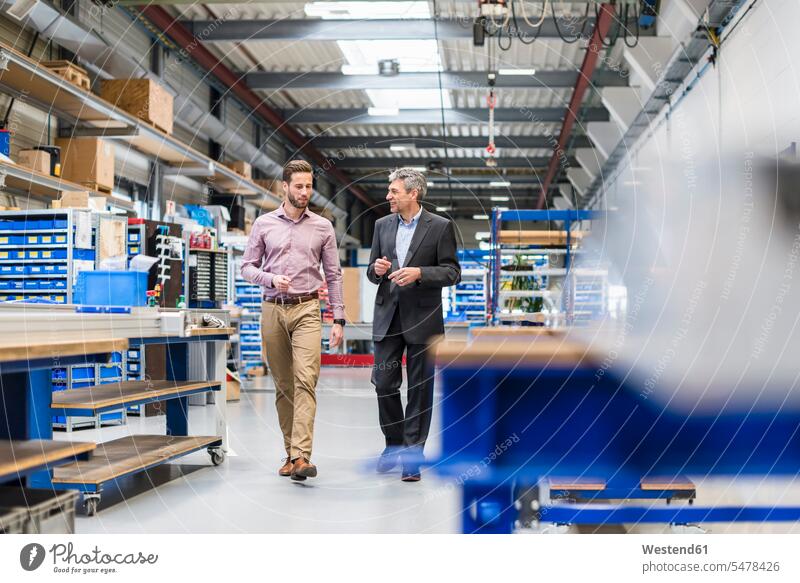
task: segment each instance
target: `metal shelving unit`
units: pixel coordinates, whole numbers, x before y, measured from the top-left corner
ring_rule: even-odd
[[[564,313],[567,322],[572,324],[577,306],[582,320],[588,311],[583,303],[577,304],[572,298],[597,300],[594,296],[588,296],[585,289],[577,293],[578,287],[586,285],[583,279],[576,280],[572,271],[573,258],[577,251],[578,238],[573,238],[572,225],[577,222],[601,218],[605,214],[599,211],[579,210],[524,210],[502,211],[495,208],[492,212],[490,259],[491,284],[490,289],[490,313],[492,320],[496,323],[506,320],[519,320],[520,314],[515,314],[505,308],[507,300],[533,298],[541,298],[543,307],[551,314]],[[544,246],[522,242],[513,244],[501,242],[502,222],[513,222],[519,223],[563,221],[563,230],[566,235],[564,243],[556,246]],[[530,289],[516,290],[504,289],[503,283],[518,277],[526,277],[531,279]],[[527,258],[532,269],[502,269],[521,256]],[[563,266],[551,267],[551,256],[563,256]],[[557,278],[561,279],[561,291],[553,280]]]
[[[257,197],[280,202],[272,193],[170,135],[141,120],[89,91],[83,89],[60,77],[38,63],[10,47],[0,44],[0,90],[10,95],[23,97],[25,101],[64,120],[75,128],[73,135],[108,136],[116,141],[129,144],[137,150],[169,166],[166,175],[181,175],[205,177],[214,181],[216,190],[225,193]],[[44,189],[53,198],[62,190],[86,190],[81,187],[65,188],[59,179],[42,175],[35,176],[27,170],[20,173],[15,166],[8,172],[25,186],[25,180],[30,185],[33,177],[37,189]],[[32,193],[39,194],[31,188]]]

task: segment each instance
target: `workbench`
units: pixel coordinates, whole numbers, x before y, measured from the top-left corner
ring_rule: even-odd
[[[0,439],[14,441],[1,443],[15,456],[18,448],[29,453],[32,447],[50,454],[26,461],[24,466],[10,468],[20,475],[25,472],[28,486],[49,489],[75,489],[81,491],[88,515],[95,514],[102,490],[124,478],[199,450],[207,450],[214,465],[222,463],[225,456],[227,433],[225,414],[225,346],[233,328],[193,328],[184,336],[164,336],[153,323],[159,312],[155,309],[139,309],[130,314],[74,314],[75,306],[36,308],[30,306],[4,307],[0,310],[0,330],[11,330],[10,322],[17,322],[18,337],[8,334],[0,344],[0,415],[7,421],[0,429]],[[51,415],[56,414],[88,415],[164,400],[166,411],[166,435],[133,435],[100,444],[94,457],[87,456],[96,444],[70,444],[52,441]],[[167,378],[162,380],[115,383],[52,393],[50,368],[80,362],[102,362],[110,353],[148,344],[165,344],[167,351]],[[214,402],[217,414],[215,435],[189,436],[189,397],[218,390],[223,396]],[[212,350],[202,355],[200,367],[191,363],[190,346],[208,343]],[[125,333],[123,337],[110,337],[99,330],[105,328]],[[190,377],[190,371],[205,377],[194,381]],[[2,464],[4,450],[0,447],[0,468]]]
[[[437,345],[436,361],[442,394],[442,450],[440,458],[431,462],[436,471],[456,481],[462,488],[462,527],[464,532],[511,532],[530,521],[536,524],[610,524],[653,522],[681,525],[736,521],[799,521],[800,507],[700,507],[693,505],[694,485],[685,475],[796,475],[800,469],[800,411],[720,411],[684,414],[644,396],[635,374],[604,365],[607,352],[575,339],[573,334],[523,333],[482,332],[472,343],[445,341]],[[614,502],[620,500],[645,500],[649,503],[635,506]]]

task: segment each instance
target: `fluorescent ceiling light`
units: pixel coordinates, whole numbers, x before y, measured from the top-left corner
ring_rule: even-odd
[[[492,233],[480,231],[475,233],[475,239],[479,241],[486,240],[490,239]]]
[[[352,65],[346,64],[341,66],[341,73],[344,75],[377,75],[378,71],[377,64],[373,65]]]
[[[509,187],[511,186],[511,182],[509,181],[490,181],[489,185],[492,187]]]
[[[438,206],[434,209],[438,212],[446,212],[452,210],[451,207],[443,206]]]
[[[499,206],[495,208],[500,211],[506,211],[510,210],[509,207],[503,206]]]
[[[399,109],[395,107],[368,107],[368,115],[373,116],[395,116],[399,115]]]
[[[498,75],[511,76],[532,76],[536,74],[536,69],[498,69]]]
[[[430,188],[431,188],[435,186],[435,183],[430,181],[427,182],[427,187]]]
[[[411,166],[407,168],[409,168],[413,170],[415,170],[419,172],[423,172],[427,171],[427,168],[424,166]]]
[[[510,200],[511,199],[507,196],[492,196],[491,195],[490,200],[494,202],[506,202]]]
[[[413,142],[411,143],[392,143],[389,148],[390,150],[395,151],[404,151],[416,148]]]
[[[473,220],[487,220],[489,219],[488,215],[484,214],[477,214],[472,216]]]
[[[337,41],[337,46],[342,52],[346,64],[342,66],[342,73],[378,75],[378,61],[392,59],[397,61],[400,72],[437,72],[442,70],[442,59],[437,41],[433,39],[414,39],[400,40],[367,39]],[[373,106],[378,108],[425,109],[451,108],[452,104],[449,91],[436,89],[416,89],[399,87],[395,89],[370,89],[366,92]],[[432,17],[428,2],[363,2],[344,2],[312,3],[332,5],[327,9],[341,13],[345,5],[353,5],[348,8],[351,19],[408,18],[428,19]],[[334,18],[345,16],[330,16]]]
[[[305,4],[305,14],[312,17],[319,17],[323,19],[357,19],[361,20],[396,19],[421,19],[432,18],[427,1],[373,1],[369,2],[361,1],[318,1]]]

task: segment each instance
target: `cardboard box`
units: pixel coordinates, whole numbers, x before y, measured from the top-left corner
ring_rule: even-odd
[[[264,366],[256,366],[250,367],[247,371],[247,377],[260,377],[265,376],[266,371]]]
[[[226,401],[231,402],[240,400],[241,384],[239,375],[235,372],[227,368],[226,375]]]
[[[163,87],[151,79],[113,79],[101,81],[101,97],[114,105],[170,134],[173,130],[173,96]]]
[[[254,183],[271,192],[281,198],[284,196],[284,192],[282,184],[282,180],[278,178],[271,178],[269,179],[258,179],[254,180]]]
[[[104,189],[110,192],[114,185],[114,147],[112,143],[98,138],[61,138],[56,140],[56,145],[61,148],[61,155],[62,177],[66,180],[85,185],[95,190]]]
[[[50,175],[51,157],[49,152],[38,150],[29,149],[20,151],[18,158],[18,164],[24,167],[43,174]]]
[[[65,191],[59,200],[55,201],[51,204],[51,208],[68,208],[89,209],[101,212],[106,211],[106,201],[105,197],[98,197],[87,191]]]
[[[348,323],[360,322],[361,318],[361,269],[356,267],[347,267],[342,268],[343,284],[343,297],[345,308],[345,316]]]
[[[252,165],[244,161],[237,160],[232,162],[225,163],[226,166],[234,171],[240,175],[248,179],[248,180],[252,178]]]

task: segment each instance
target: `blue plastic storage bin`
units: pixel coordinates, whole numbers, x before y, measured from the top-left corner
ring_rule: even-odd
[[[126,271],[83,271],[79,273],[75,291],[74,303],[86,305],[117,306],[142,306],[146,304],[146,295],[148,274],[144,272]]]

